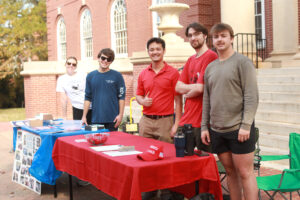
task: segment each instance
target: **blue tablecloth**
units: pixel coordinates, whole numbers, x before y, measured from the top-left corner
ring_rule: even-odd
[[[58,131],[64,131],[60,128],[56,128],[45,130],[37,130],[27,126],[23,126],[19,127],[14,127],[14,136],[13,138],[14,150],[15,148],[17,130],[20,129],[27,131],[31,133],[39,135],[41,138],[41,145],[37,151],[34,155],[31,166],[29,169],[30,174],[40,181],[47,184],[51,185],[55,185],[56,179],[60,177],[63,172],[56,170],[52,158],[52,153],[53,147],[57,138],[60,137],[78,135],[93,133],[100,132],[107,132],[110,130],[104,129],[96,131],[89,131],[81,130],[64,132],[52,133]]]

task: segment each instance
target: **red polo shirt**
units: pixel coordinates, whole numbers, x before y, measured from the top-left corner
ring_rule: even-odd
[[[192,84],[197,83],[204,84],[204,76],[207,65],[218,57],[216,53],[208,49],[205,53],[200,56],[201,57],[196,58],[196,55],[191,56],[186,63],[182,72],[180,76],[179,81],[180,81],[186,84]],[[188,98],[185,100],[184,113],[180,120],[179,126],[183,126],[185,124],[192,124],[193,127],[199,127],[201,126],[202,114],[202,109],[203,95],[201,94],[202,95],[192,98]]]
[[[138,84],[136,94],[142,96],[146,96],[148,93],[148,97],[152,99],[152,105],[149,107],[143,106],[143,114],[154,115],[168,115],[174,113],[174,98],[177,93],[175,92],[175,88],[177,81],[179,77],[179,73],[178,70],[172,67],[164,62],[165,66],[156,74],[152,68],[152,64],[150,65],[139,74],[138,80]]]

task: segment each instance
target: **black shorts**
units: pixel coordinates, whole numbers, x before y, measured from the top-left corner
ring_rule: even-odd
[[[72,107],[73,113],[73,120],[80,120],[82,119],[83,111],[82,109],[77,109],[79,108]],[[87,114],[87,118],[86,116],[87,120],[87,123],[90,124],[91,124],[91,118],[92,112],[90,108]]]
[[[254,151],[255,149],[255,132],[254,123],[253,123],[250,130],[250,137],[247,141],[241,142],[238,141],[238,134],[239,130],[231,131],[232,132],[221,133],[211,130],[212,129],[209,130],[212,147],[212,152],[218,154],[226,152],[231,152],[235,154],[246,154]]]

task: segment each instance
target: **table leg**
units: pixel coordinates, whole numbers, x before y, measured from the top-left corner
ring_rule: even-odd
[[[195,181],[195,195],[198,195],[199,193],[199,180]]]
[[[69,174],[68,177],[69,175],[69,192],[70,200],[73,200],[73,196],[72,185],[72,175]]]
[[[54,198],[57,198],[57,190],[56,183],[53,187],[54,193]]]

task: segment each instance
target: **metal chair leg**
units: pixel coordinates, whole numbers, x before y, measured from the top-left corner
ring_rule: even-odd
[[[73,200],[73,196],[72,185],[72,175],[69,174],[68,177],[69,175],[69,192],[70,200]]]
[[[57,190],[56,183],[53,187],[54,197],[55,198],[57,198]]]
[[[222,183],[226,177],[226,174],[222,174],[225,176],[222,177],[220,181],[222,189],[223,188],[228,194],[229,192],[229,190],[225,187],[222,185]],[[221,173],[220,176],[221,178]]]

